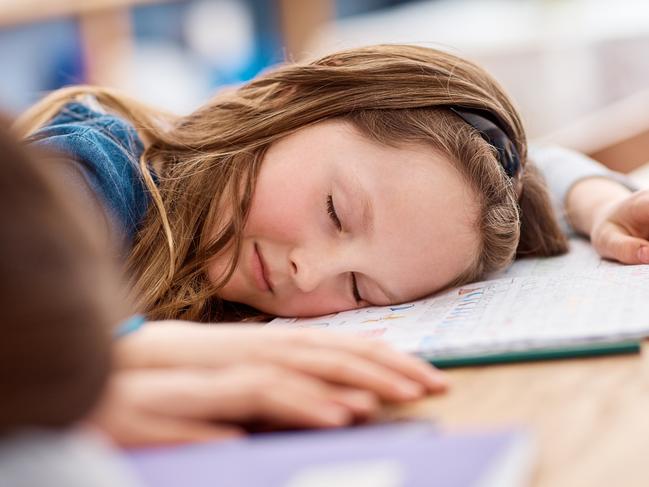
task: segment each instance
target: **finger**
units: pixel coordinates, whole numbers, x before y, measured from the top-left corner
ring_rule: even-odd
[[[189,418],[242,423],[260,420],[275,424],[285,424],[296,427],[332,427],[347,424],[360,414],[365,417],[376,405],[371,402],[361,405],[359,400],[315,378],[275,366],[263,364],[224,368],[217,371],[209,369],[174,371],[158,374],[157,383],[153,388],[156,394],[147,398],[148,407],[167,415]]]
[[[244,430],[237,426],[216,424],[205,421],[190,420],[185,418],[165,417],[150,418],[144,425],[136,427],[137,437],[131,433],[130,446],[194,443],[237,438],[245,435]]]
[[[445,374],[440,371],[430,364],[414,356],[396,350],[384,342],[345,335],[341,333],[311,330],[296,330],[299,338],[303,343],[316,347],[345,351],[382,365],[390,370],[422,385],[432,392],[440,392],[447,389],[448,383]]]
[[[111,437],[114,442],[123,447],[134,447],[195,442],[200,442],[235,438],[244,435],[244,430],[234,425],[216,424],[206,421],[160,415],[142,411],[131,410],[98,415],[91,419],[93,423]]]
[[[383,342],[378,342],[374,343],[362,343],[363,350],[359,351],[364,357],[382,364],[399,373],[423,385],[431,392],[444,392],[448,387],[448,380],[446,374],[441,371],[428,362],[423,360],[418,357],[398,351],[389,345]]]
[[[263,420],[270,423],[298,427],[335,427],[350,423],[360,413],[365,416],[378,406],[375,400],[368,400],[368,396],[353,395],[342,389],[331,386],[320,380],[294,371],[271,365],[264,364],[263,366],[246,366],[234,367],[213,379],[212,386],[218,389],[220,398],[214,406],[218,411],[218,417],[235,421]]]
[[[314,349],[308,350],[299,349],[289,354],[279,353],[275,359],[280,364],[333,383],[345,385],[374,392],[382,399],[390,401],[406,401],[420,398],[424,393],[423,386],[395,372],[379,363],[370,361],[360,356],[342,351],[330,349]]]
[[[325,428],[343,426],[352,423],[354,418],[350,411],[341,405],[341,401],[335,401],[333,397],[329,400],[319,394],[312,394],[302,386],[295,383],[284,382],[280,387],[272,387],[260,392],[257,396],[256,410],[251,411],[252,415],[260,417],[271,424],[286,426]]]
[[[260,368],[255,366],[241,367],[237,384],[249,384],[253,392],[253,399],[237,409],[239,415],[248,408],[248,415],[291,426],[321,427],[340,426],[351,422],[355,419],[365,419],[376,413],[380,405],[375,395],[371,392],[331,385],[317,378],[291,370],[265,364],[260,375]],[[248,380],[244,379],[247,374]]]
[[[368,391],[346,387],[340,387],[332,386],[336,392],[332,399],[334,402],[343,406],[351,411],[356,419],[368,419],[376,415],[380,409],[380,404],[377,396],[373,393]]]
[[[606,236],[596,247],[599,253],[604,257],[616,260],[626,264],[645,264],[649,263],[649,241],[644,239],[627,235],[616,227],[611,227]]]

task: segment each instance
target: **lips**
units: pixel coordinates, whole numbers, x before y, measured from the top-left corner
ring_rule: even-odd
[[[271,283],[268,274],[268,269],[264,261],[263,256],[259,248],[255,242],[254,247],[253,264],[252,266],[255,279],[258,288],[263,291],[273,291]]]

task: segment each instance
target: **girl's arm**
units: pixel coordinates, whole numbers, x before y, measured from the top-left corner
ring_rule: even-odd
[[[615,180],[600,176],[592,176],[578,180],[573,184],[565,197],[564,204],[565,214],[569,223],[577,233],[587,236],[591,236],[596,220],[597,215],[604,209],[614,203],[627,199],[633,192],[626,186]]]
[[[529,158],[541,171],[548,186],[551,198],[562,228],[567,235],[577,233],[589,236],[589,229],[582,225],[583,221],[592,218],[593,203],[602,203],[607,202],[623,194],[627,196],[638,189],[630,180],[619,173],[610,170],[598,162],[576,151],[556,146],[531,146],[529,150]],[[583,200],[584,195],[600,190],[605,186],[616,189],[606,190],[599,201]],[[574,189],[580,189],[575,194]],[[571,197],[576,194],[576,198]]]
[[[572,216],[575,227],[589,236],[592,244],[601,256],[627,264],[649,264],[649,189],[632,193],[614,181],[595,179],[588,179],[576,184],[568,196],[566,206],[568,214]]]
[[[649,264],[649,191],[637,191],[638,187],[622,174],[609,170],[597,162],[579,153],[566,149],[555,147],[530,149],[530,157],[542,171],[545,177],[564,230],[568,233],[578,233],[589,237],[594,247],[601,256],[629,264]]]

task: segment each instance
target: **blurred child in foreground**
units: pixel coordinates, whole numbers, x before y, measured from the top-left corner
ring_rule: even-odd
[[[127,486],[135,485],[98,434],[80,426],[100,398],[110,371],[111,342],[110,329],[123,317],[119,303],[116,282],[105,251],[93,237],[92,222],[86,220],[72,208],[33,160],[4,131],[5,123],[0,122],[0,163],[2,170],[0,181],[0,305],[2,313],[0,348],[0,486]]]

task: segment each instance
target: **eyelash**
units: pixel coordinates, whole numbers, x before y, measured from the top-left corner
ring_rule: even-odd
[[[342,223],[338,217],[333,203],[333,199],[331,194],[327,194],[327,211],[332,221],[339,231],[342,231]]]
[[[331,194],[328,193],[326,207],[327,205],[327,212],[336,227],[338,231],[342,231],[342,224],[336,212],[333,201],[333,198]],[[356,280],[356,276],[352,271],[351,275],[352,279],[352,293],[355,300],[358,305],[363,299],[360,295],[357,285]]]

